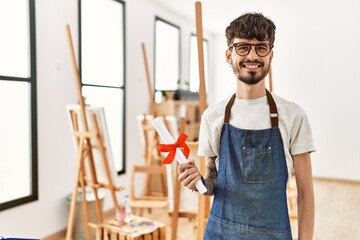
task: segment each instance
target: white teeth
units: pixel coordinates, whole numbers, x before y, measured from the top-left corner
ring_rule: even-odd
[[[260,66],[251,65],[247,65],[244,67],[254,69],[259,67]]]

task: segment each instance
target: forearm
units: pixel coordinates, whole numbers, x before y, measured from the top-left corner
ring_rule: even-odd
[[[314,208],[314,194],[312,176],[310,153],[306,153],[304,154],[294,155],[293,157],[294,161],[295,173],[297,185],[298,224],[298,234],[299,240],[312,240],[314,232],[314,218],[315,213]]]
[[[217,178],[217,171],[215,161],[216,157],[209,157],[207,160],[207,169],[206,173],[205,178],[202,178],[202,179],[207,190],[205,194],[206,195],[210,196],[214,195],[215,191],[216,182]]]
[[[305,197],[298,196],[298,228],[299,240],[311,240],[313,239],[314,231],[314,197],[315,196],[312,195]]]

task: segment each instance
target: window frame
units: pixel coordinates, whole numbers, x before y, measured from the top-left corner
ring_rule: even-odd
[[[82,0],[78,0],[78,12],[79,44],[79,71],[81,83],[81,86],[106,88],[110,88],[119,89],[123,91],[123,111],[122,116],[123,114],[122,125],[123,130],[122,139],[122,164],[123,168],[119,171],[116,172],[118,176],[126,173],[126,142],[125,144],[126,138],[126,115],[125,117],[126,109],[126,46],[126,7],[126,3],[121,0],[107,0],[109,1],[113,1],[117,2],[122,5],[123,13],[122,19],[123,25],[123,46],[124,51],[123,60],[123,85],[118,87],[101,85],[89,84],[83,83],[82,74],[82,46],[81,42],[82,40],[81,13],[81,4]],[[114,158],[113,161],[117,161]]]
[[[28,78],[20,77],[4,76],[0,76],[0,81],[5,80],[9,81],[26,82],[30,83],[30,97],[29,102],[31,110],[29,114],[30,116],[29,120],[31,123],[30,136],[31,136],[29,140],[31,145],[30,167],[31,175],[30,183],[31,183],[30,189],[31,193],[29,195],[2,203],[0,203],[0,211],[15,207],[27,203],[38,200],[38,157],[37,130],[37,100],[36,73],[36,39],[35,16],[35,0],[28,0],[28,17],[29,23],[28,27],[29,31],[29,49],[30,55],[29,65],[30,75]]]
[[[155,97],[157,92],[170,91],[174,91],[177,89],[158,90],[156,87],[156,80],[157,82],[156,75],[157,63],[156,58],[157,60],[156,51],[157,44],[156,37],[156,22],[159,21],[160,21],[173,27],[178,29],[179,34],[178,47],[178,57],[179,55],[178,64],[178,78],[177,83],[179,87],[179,81],[181,81],[181,30],[180,26],[179,26],[168,21],[158,16],[155,16],[154,27],[154,75],[153,82],[154,90],[154,95]]]

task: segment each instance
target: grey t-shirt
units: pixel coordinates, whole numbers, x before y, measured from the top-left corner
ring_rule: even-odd
[[[279,117],[279,127],[284,145],[284,149],[289,176],[291,176],[293,165],[292,155],[315,151],[315,147],[309,122],[305,112],[300,106],[292,102],[286,100],[272,93],[278,111]],[[271,128],[269,107],[266,96],[260,98],[248,100],[235,98],[234,104],[231,109],[231,114],[229,122],[232,126],[242,129],[253,130],[258,130]],[[224,120],[225,108],[230,98],[230,97],[210,106],[205,110],[202,116],[200,129],[198,155],[208,157],[219,156],[220,142],[220,135]],[[216,164],[218,168],[218,158]]]

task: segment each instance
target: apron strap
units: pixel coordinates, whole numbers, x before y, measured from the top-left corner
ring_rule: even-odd
[[[278,114],[276,105],[274,100],[270,92],[266,89],[265,88],[266,92],[267,98],[270,109],[270,115],[272,128],[277,127],[278,127]]]
[[[276,105],[274,100],[270,92],[266,89],[266,94],[270,110],[271,125],[273,127],[271,128],[278,127],[278,114]],[[230,116],[231,112],[231,108],[234,102],[236,95],[237,94],[233,94],[228,103],[226,106],[225,111],[224,123],[229,123]]]
[[[234,102],[236,94],[234,93],[230,99],[227,105],[226,104],[225,112],[224,123],[229,123],[230,114],[231,112],[231,108]]]

